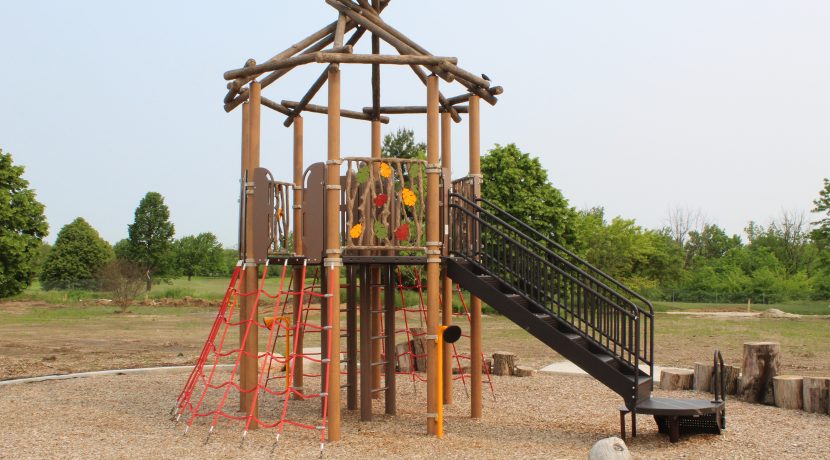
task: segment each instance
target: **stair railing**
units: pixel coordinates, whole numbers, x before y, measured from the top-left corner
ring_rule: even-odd
[[[450,253],[476,264],[491,275],[512,286],[527,298],[568,323],[587,338],[598,344],[637,370],[641,362],[648,365],[653,374],[652,345],[653,313],[646,311],[592,275],[555,252],[520,230],[461,195],[452,193],[450,197]],[[643,336],[641,327],[645,325],[650,334]]]

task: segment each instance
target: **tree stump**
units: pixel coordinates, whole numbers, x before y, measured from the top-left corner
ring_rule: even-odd
[[[725,388],[725,393],[728,395],[735,395],[737,391],[738,385],[738,381],[741,370],[739,366],[726,365],[724,366]]]
[[[812,413],[826,413],[830,412],[830,378],[826,377],[803,377],[803,410]]]
[[[412,368],[413,360],[409,353],[411,342],[406,342],[402,343],[398,343],[395,348],[396,353],[396,357],[397,367],[399,372],[411,372]]]
[[[785,375],[773,377],[774,391],[774,402],[777,407],[788,409],[799,410],[803,408],[803,377],[799,376]]]
[[[530,367],[526,366],[516,366],[515,369],[515,376],[520,377],[528,377],[533,376],[538,372],[534,369]]]
[[[694,371],[690,369],[662,369],[660,377],[660,389],[665,390],[688,390],[692,388],[692,382],[694,374]]]
[[[416,371],[425,372],[427,371],[427,349],[426,328],[411,328],[412,338],[412,351],[414,355],[415,369]]]
[[[492,372],[494,375],[505,376],[513,375],[515,366],[516,358],[514,353],[506,352],[497,352],[493,353],[493,359]]]
[[[744,342],[741,384],[738,394],[745,401],[767,404],[773,404],[773,379],[778,373],[779,364],[780,344],[775,342]]]
[[[712,382],[714,372],[714,368],[712,364],[706,363],[694,362],[694,384],[693,386],[694,390],[702,392],[712,392],[713,389]]]
[[[630,460],[632,457],[624,441],[617,437],[610,437],[601,440],[594,444],[589,453],[588,460]]]

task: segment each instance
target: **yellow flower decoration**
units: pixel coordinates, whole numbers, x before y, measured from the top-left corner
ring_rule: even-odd
[[[405,205],[410,207],[414,207],[417,202],[417,198],[414,192],[408,188],[403,188],[402,193],[402,200]]]
[[[382,162],[381,161],[379,169],[380,174],[383,178],[387,178],[391,177],[392,173],[392,169],[389,164]]]
[[[351,238],[355,239],[360,237],[363,231],[363,225],[358,223],[359,224],[356,224],[351,228],[349,233]]]

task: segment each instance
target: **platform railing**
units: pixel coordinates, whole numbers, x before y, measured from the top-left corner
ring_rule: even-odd
[[[342,159],[346,168],[343,181],[341,220],[344,250],[370,250],[425,251],[426,205],[426,161],[418,159],[347,157]]]

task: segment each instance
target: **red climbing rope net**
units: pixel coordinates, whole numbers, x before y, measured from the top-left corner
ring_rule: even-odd
[[[243,439],[251,427],[276,428],[275,447],[287,426],[319,431],[321,452],[324,447],[329,391],[327,377],[332,339],[329,324],[340,317],[341,310],[324,293],[340,287],[339,280],[327,279],[329,289],[323,289],[319,268],[315,268],[311,283],[307,284],[307,266],[289,268],[287,259],[278,277],[269,278],[267,263],[259,276],[256,289],[246,292],[243,287],[246,267],[240,262],[236,267],[195,366],[188,377],[171,413],[176,421],[186,423],[185,434],[195,425],[209,426],[208,438],[223,421],[244,422]],[[404,276],[404,271],[399,267],[395,286],[400,302],[396,307],[396,316],[403,321],[402,327],[395,327],[395,335],[401,337],[395,350],[387,351],[383,340],[381,354],[385,361],[391,353],[396,358],[397,375],[407,375],[413,384],[426,381],[426,351],[418,343],[423,343],[426,333],[426,300],[419,267],[410,267],[412,276]],[[258,378],[255,383],[248,382],[246,390],[239,383],[242,358],[252,356],[246,349],[246,343],[254,338],[253,330],[267,331],[267,342],[256,334],[263,351],[257,354]],[[471,361],[468,344],[452,343],[453,380],[461,380],[468,395],[469,367],[463,364]],[[453,317],[471,320],[464,292],[456,285],[461,308],[453,312]],[[250,404],[257,411],[243,412],[228,409],[229,404],[244,396],[250,399]],[[246,318],[241,317],[240,300],[252,297],[254,306]],[[483,367],[493,400],[495,394],[487,365]],[[238,340],[228,340],[231,329],[240,331]],[[322,404],[310,406],[303,402],[315,399],[322,400]],[[304,347],[304,343],[320,343],[320,348]],[[303,382],[294,382],[298,377],[300,366]],[[341,338],[353,332],[343,328]],[[403,340],[406,345],[403,351],[397,350]],[[461,335],[469,341],[469,333]],[[356,359],[359,353],[346,359]]]
[[[277,429],[275,446],[287,426],[319,431],[321,452],[324,446],[329,389],[327,380],[323,377],[328,370],[328,352],[324,353],[319,349],[301,349],[297,337],[308,339],[315,334],[319,334],[319,344],[331,344],[330,328],[322,325],[322,305],[330,303],[330,298],[322,293],[315,274],[313,284],[305,285],[307,267],[305,263],[300,270],[288,270],[287,260],[283,266],[276,291],[270,293],[266,285],[268,278],[268,264],[263,270],[256,290],[248,292],[242,290],[245,269],[241,263],[237,265],[203,348],[178,398],[173,411],[176,420],[186,422],[186,433],[197,421],[205,420],[209,425],[208,437],[216,429],[221,420],[244,421],[243,439],[254,423],[260,427]],[[249,389],[243,389],[237,381],[243,356],[253,356],[245,349],[254,329],[268,331],[265,350],[258,354],[258,380]],[[251,406],[258,410],[239,414],[226,408],[232,393],[249,396]],[[300,360],[318,365],[320,372],[304,372],[303,376],[308,378],[301,387],[292,384],[293,370]],[[232,320],[242,297],[253,297],[256,308],[251,308],[248,317]],[[239,328],[241,334],[238,348],[227,348],[228,332],[233,328]],[[322,412],[317,404],[311,411],[308,406],[293,408],[310,399],[322,399]],[[277,345],[281,340],[286,343],[285,354],[277,353]],[[328,305],[329,322],[337,310]],[[265,320],[260,322],[257,311],[265,312]],[[288,285],[286,289],[286,276],[289,271]]]

